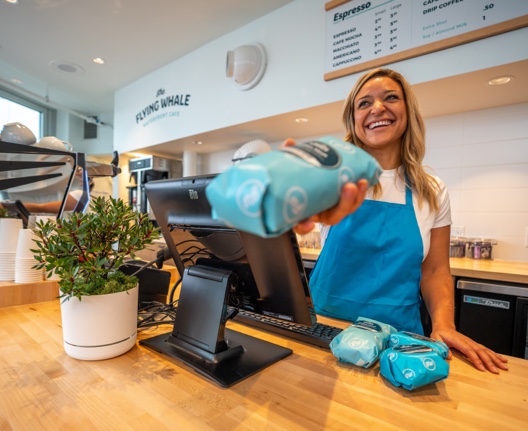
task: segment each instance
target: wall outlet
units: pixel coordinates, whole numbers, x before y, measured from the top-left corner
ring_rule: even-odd
[[[456,237],[464,237],[465,235],[465,227],[463,226],[451,226],[451,236]]]

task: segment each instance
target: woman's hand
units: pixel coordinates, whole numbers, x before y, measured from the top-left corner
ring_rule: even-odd
[[[443,341],[448,347],[456,349],[466,356],[469,361],[480,371],[490,371],[491,373],[498,374],[500,370],[508,370],[507,359],[501,355],[467,337],[454,329],[449,328],[445,329],[432,330],[431,338]],[[452,356],[450,352],[449,358]]]
[[[294,228],[294,231],[299,234],[304,234],[309,232],[315,227],[315,223],[321,223],[329,225],[333,225],[339,223],[343,218],[357,210],[364,201],[368,187],[368,181],[364,179],[360,179],[357,184],[347,183],[343,186],[341,193],[340,200],[335,206],[298,223]],[[295,145],[294,139],[288,139],[283,143],[283,147]]]

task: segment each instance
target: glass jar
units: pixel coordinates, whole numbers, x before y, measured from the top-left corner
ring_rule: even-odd
[[[468,240],[466,247],[466,251],[465,255],[470,258],[477,259],[488,260],[492,259],[492,251],[493,245],[497,244],[497,241],[493,239],[477,238],[473,238]]]
[[[465,257],[465,252],[467,240],[466,238],[458,237],[451,237],[450,242],[450,257],[457,257],[455,258]]]

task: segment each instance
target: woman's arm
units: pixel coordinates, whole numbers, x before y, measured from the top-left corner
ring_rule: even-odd
[[[493,373],[498,373],[499,369],[507,370],[507,359],[460,333],[456,331],[454,320],[454,285],[450,271],[449,256],[450,226],[431,229],[431,241],[429,253],[422,265],[422,272],[421,291],[430,316],[432,321],[432,333],[430,337],[444,341],[451,348],[455,348],[465,355],[474,365],[478,369],[482,371],[488,370]]]
[[[54,201],[50,202],[39,203],[29,202],[23,202],[23,204],[30,213],[47,213],[56,214],[59,212],[62,201]],[[78,200],[76,197],[69,194],[66,202],[64,210],[67,211],[72,211],[76,207]]]

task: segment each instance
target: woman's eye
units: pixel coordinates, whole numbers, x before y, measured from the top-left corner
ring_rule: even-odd
[[[365,100],[362,100],[364,101],[360,101],[357,105],[357,108],[363,108],[367,106],[368,104],[369,103]]]

